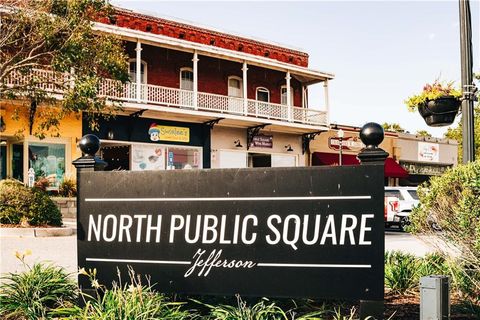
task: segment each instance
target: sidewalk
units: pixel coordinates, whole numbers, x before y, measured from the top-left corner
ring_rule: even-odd
[[[63,227],[51,227],[45,228],[41,227],[23,228],[0,228],[0,237],[58,237],[76,235],[76,220],[72,218],[63,218]]]

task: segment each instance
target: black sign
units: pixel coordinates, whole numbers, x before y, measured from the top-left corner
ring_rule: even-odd
[[[145,172],[80,172],[79,177],[78,259],[79,267],[96,268],[98,277],[104,285],[117,279],[117,267],[126,275],[127,265],[132,266],[137,273],[150,275],[159,291],[198,294],[235,294],[259,296],[320,297],[351,299],[382,300],[384,295],[383,172],[383,164],[321,168],[268,168]],[[89,288],[88,280],[81,276],[79,285]]]

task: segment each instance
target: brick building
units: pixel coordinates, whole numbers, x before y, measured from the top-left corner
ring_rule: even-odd
[[[74,171],[69,162],[80,154],[74,144],[83,134],[94,133],[102,140],[101,156],[109,163],[108,169],[144,170],[165,169],[273,166],[302,166],[310,164],[305,154],[312,133],[328,130],[328,83],[334,75],[308,68],[308,54],[290,48],[161,18],[138,13],[117,7],[115,16],[95,22],[97,32],[115,33],[125,41],[125,47],[130,59],[130,81],[119,91],[111,80],[105,79],[100,89],[100,94],[122,101],[124,111],[114,119],[101,121],[99,131],[91,131],[84,120],[67,119],[70,130],[63,131],[62,137],[39,141],[32,136],[18,140],[13,134],[18,126],[5,117],[7,130],[2,134],[2,164],[6,164],[1,177],[8,175],[26,181],[27,170],[35,164],[29,154],[40,154],[44,160],[43,168],[52,167],[47,174],[61,177]],[[314,84],[324,85],[324,101],[320,104],[309,103],[308,87]],[[1,111],[9,113],[9,106],[4,104]]]

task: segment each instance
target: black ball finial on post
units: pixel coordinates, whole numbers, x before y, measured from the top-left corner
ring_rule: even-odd
[[[360,137],[362,141],[366,146],[358,155],[358,157],[362,163],[384,162],[389,154],[382,149],[378,147],[384,139],[384,130],[382,126],[377,123],[369,122],[362,127],[360,133]]]
[[[100,149],[100,141],[98,137],[92,134],[88,134],[84,136],[83,136],[79,142],[79,147],[83,154],[87,156],[95,156],[96,152]]]
[[[71,163],[77,168],[77,171],[102,171],[107,165],[107,163],[101,159],[95,156],[100,148],[100,141],[98,137],[92,134],[87,134],[81,138],[78,144],[80,149],[82,152],[82,157],[75,160]]]

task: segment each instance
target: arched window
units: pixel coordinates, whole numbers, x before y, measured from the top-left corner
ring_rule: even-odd
[[[270,97],[269,90],[263,87],[257,87],[256,90],[256,99],[257,101],[268,102],[270,101]]]
[[[129,60],[129,71],[130,81],[134,83],[136,83],[137,78],[136,65],[136,60],[137,59],[133,58]],[[147,83],[147,64],[145,61],[141,60],[141,65],[140,63],[141,68],[140,73],[141,71],[141,76],[140,76],[142,85]]]
[[[180,89],[184,90],[193,91],[193,69],[188,67],[184,67],[180,69]]]
[[[287,105],[287,87],[288,86],[284,85],[282,86],[281,87],[281,104],[283,105]],[[293,106],[294,104],[294,92],[293,87],[290,87],[290,105]]]
[[[242,78],[235,76],[232,76],[228,77],[228,96],[242,98],[243,96],[243,87]]]

